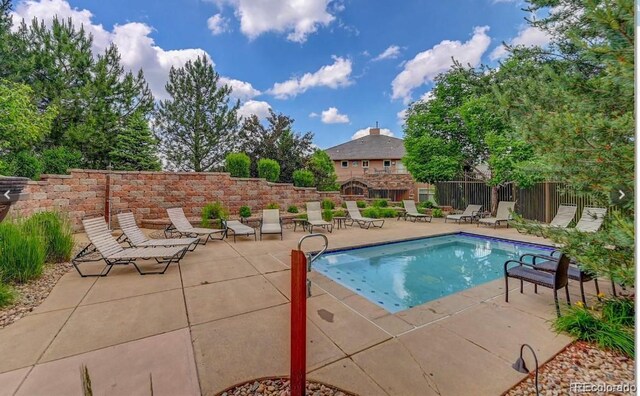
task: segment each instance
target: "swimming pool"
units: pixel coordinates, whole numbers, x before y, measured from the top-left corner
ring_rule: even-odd
[[[503,262],[516,258],[525,253],[549,254],[550,247],[462,233],[453,234],[337,251],[324,254],[313,263],[314,269],[338,283],[393,313],[503,277]]]

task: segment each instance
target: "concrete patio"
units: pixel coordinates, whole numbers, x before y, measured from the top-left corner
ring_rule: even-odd
[[[0,395],[81,395],[79,367],[83,364],[89,368],[95,394],[124,395],[148,395],[151,375],[155,395],[213,395],[239,383],[262,377],[289,375],[289,253],[305,233],[286,228],[283,242],[277,236],[266,236],[263,242],[246,239],[212,242],[187,255],[179,266],[172,266],[165,275],[140,276],[132,266],[114,268],[106,278],[82,278],[74,271],[64,275],[43,304],[35,311],[0,331]],[[550,291],[542,290],[536,295],[530,285],[519,295],[515,281],[509,304],[505,303],[502,279],[393,314],[313,271],[312,297],[308,301],[308,378],[331,384],[361,395],[499,395],[524,377],[510,367],[522,343],[532,344],[541,361],[547,361],[572,340],[550,331],[550,321],[555,315]],[[474,225],[447,224],[436,218],[432,224],[412,223],[390,219],[382,229],[339,229],[328,235],[332,248],[461,231],[542,243],[543,239],[522,235],[511,229],[478,228]],[[304,244],[305,251],[319,248],[317,240]],[[572,298],[578,302],[578,286],[571,284]],[[587,290],[592,293],[592,284],[586,284]]]

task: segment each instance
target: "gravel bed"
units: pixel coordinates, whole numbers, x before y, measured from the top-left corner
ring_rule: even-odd
[[[251,381],[228,390],[218,395],[222,396],[289,396],[290,392],[289,379],[265,379],[263,380]],[[311,396],[354,396],[353,394],[319,383],[306,381],[306,395]]]
[[[60,278],[72,268],[71,263],[64,263],[60,264],[46,264],[42,276],[39,278],[23,284],[10,284],[16,293],[16,299],[13,304],[0,309],[0,328],[4,328],[29,313],[44,301]]]
[[[580,392],[571,391],[571,383],[585,383],[598,385],[604,388],[605,384],[614,385],[629,384],[635,384],[634,360],[614,351],[602,350],[593,345],[579,341],[572,344],[550,361],[541,367],[539,371],[539,382],[540,394],[549,395],[581,394],[596,395],[625,395],[636,394],[635,390],[631,392],[617,392],[614,388],[610,391]],[[522,396],[535,395],[534,376],[533,371],[530,376],[510,390],[505,394],[511,396]],[[531,356],[525,351],[525,359],[530,369],[533,365]]]

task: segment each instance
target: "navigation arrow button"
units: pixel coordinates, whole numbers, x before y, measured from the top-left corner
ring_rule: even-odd
[[[9,194],[10,190],[8,190],[4,193],[4,196],[8,201],[10,198]]]

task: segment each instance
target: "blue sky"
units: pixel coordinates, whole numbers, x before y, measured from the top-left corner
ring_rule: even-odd
[[[433,77],[450,66],[452,56],[466,63],[495,65],[503,54],[501,42],[528,45],[544,45],[548,39],[543,33],[526,26],[523,3],[506,0],[464,0],[450,1],[404,0],[400,1],[380,0],[109,0],[16,0],[14,18],[50,18],[54,15],[72,17],[77,24],[82,24],[95,36],[94,49],[100,51],[113,41],[120,48],[125,66],[136,69],[143,68],[155,95],[160,99],[166,95],[163,89],[170,66],[178,66],[200,54],[206,53],[223,79],[234,88],[236,96],[243,101],[242,113],[264,115],[268,107],[296,118],[295,129],[300,132],[313,131],[316,145],[324,148],[349,140],[356,133],[379,122],[386,132],[402,138],[402,127],[399,116],[411,100],[418,100],[431,89]]]

